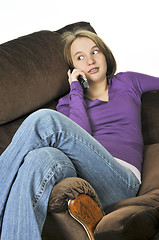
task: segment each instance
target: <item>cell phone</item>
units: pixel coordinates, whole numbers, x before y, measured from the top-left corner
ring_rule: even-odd
[[[89,88],[89,84],[87,79],[84,79],[80,74],[78,77],[78,80],[84,89],[88,89]],[[74,68],[73,67],[69,67],[71,71],[72,72]]]

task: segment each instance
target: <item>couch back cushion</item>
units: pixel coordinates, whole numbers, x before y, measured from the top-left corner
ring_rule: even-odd
[[[159,143],[155,144],[153,144],[145,146],[144,151],[144,159],[142,173],[142,182],[138,195],[142,195],[149,192],[153,190],[159,189],[159,151]]]
[[[145,146],[146,145],[151,145],[149,144],[159,143],[159,91],[153,91],[145,93],[144,93],[142,97],[142,113],[141,111],[142,117],[142,129],[144,141]]]
[[[31,112],[42,106],[48,102],[62,94],[68,90],[67,77],[66,72],[67,66],[64,60],[60,40],[60,36],[58,33],[49,31],[40,31],[11,41],[3,44],[0,47],[0,93],[1,91],[0,100],[0,125],[7,123],[29,112]],[[60,87],[62,83],[63,88]]]
[[[68,67],[64,60],[63,56],[62,47],[60,41],[60,34],[67,30],[71,30],[75,28],[84,28],[89,30],[95,32],[89,22],[78,22],[66,26],[56,31],[39,31],[13,40],[0,45],[0,123],[0,155],[10,142],[15,132],[24,119],[31,113],[41,108],[47,108],[54,109],[57,103],[57,99],[69,91],[69,84],[67,78]]]

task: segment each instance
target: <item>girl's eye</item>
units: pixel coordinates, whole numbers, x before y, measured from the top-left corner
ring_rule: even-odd
[[[94,49],[93,54],[95,54],[99,53],[99,50],[95,50]]]
[[[83,59],[83,56],[77,56],[79,57],[76,59],[81,60]]]

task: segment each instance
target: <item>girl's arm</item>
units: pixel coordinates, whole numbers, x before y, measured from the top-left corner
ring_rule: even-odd
[[[83,89],[79,82],[77,81],[73,81],[71,84],[70,89],[70,93],[65,96],[59,100],[57,107],[57,111],[61,112],[79,125],[89,133],[91,134],[91,128],[89,120],[87,113],[87,108],[86,103],[84,99],[84,94]]]
[[[139,91],[139,94],[143,94],[142,93],[154,90],[159,90],[159,78],[144,74],[140,73],[132,72],[127,72],[123,74],[121,73],[120,75],[121,79],[125,78],[125,82],[126,82],[131,85],[131,87]],[[132,81],[128,82],[128,80],[129,79]]]

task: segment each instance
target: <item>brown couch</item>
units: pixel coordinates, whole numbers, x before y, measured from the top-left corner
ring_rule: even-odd
[[[41,108],[46,108],[55,109],[59,97],[65,94],[69,91],[69,85],[67,81],[67,71],[68,67],[63,58],[60,42],[60,34],[67,29],[81,26],[94,31],[90,24],[85,22],[80,22],[65,27],[56,31],[40,31],[8,42],[0,45],[0,137],[0,153],[2,153],[8,145],[15,132],[24,119],[31,113]],[[142,177],[142,184],[137,197],[126,200],[118,203],[105,210],[105,214],[95,228],[94,235],[95,239],[100,240],[108,239],[109,240],[155,240],[159,239],[159,141],[159,91],[153,91],[144,94],[142,97],[142,127],[145,146],[144,151],[144,159]],[[69,215],[67,207],[67,201],[76,197],[82,194],[89,195],[100,207],[100,203],[96,194],[89,184],[81,179],[75,178],[70,178],[62,181],[55,186],[50,196],[47,218],[43,229],[42,238],[46,240],[64,240],[68,239],[75,240],[88,240],[87,234],[82,226]]]

